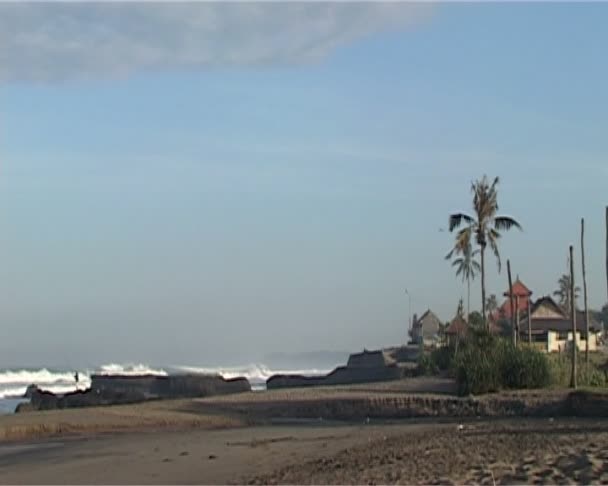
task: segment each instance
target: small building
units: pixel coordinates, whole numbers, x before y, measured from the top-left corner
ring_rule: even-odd
[[[589,336],[586,332],[585,312],[576,310],[576,334],[573,339],[572,320],[550,296],[545,296],[540,298],[532,305],[530,313],[531,317],[530,323],[531,337],[537,348],[547,352],[556,352],[567,351],[574,341],[580,351],[584,351],[586,347],[586,341],[589,340],[589,350],[594,351],[598,350],[602,327],[590,314]],[[528,339],[528,319],[527,314],[521,319],[520,334],[520,340],[525,343]]]
[[[452,345],[463,339],[466,335],[468,331],[468,325],[463,316],[457,315],[451,322],[445,331],[446,336],[448,345]]]
[[[440,341],[440,336],[441,322],[437,316],[429,309],[418,319],[415,315],[410,334],[412,342],[416,344],[421,344],[425,346],[437,346]]]
[[[516,317],[522,313],[526,313],[527,314],[531,300],[532,291],[528,289],[518,277],[512,285],[513,301],[513,307]],[[508,289],[503,294],[506,298],[502,304],[494,314],[491,319],[496,322],[501,319],[511,320],[511,303],[509,298],[510,294]]]

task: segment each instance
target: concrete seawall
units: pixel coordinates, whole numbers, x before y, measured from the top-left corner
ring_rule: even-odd
[[[389,420],[412,418],[470,418],[483,417],[487,418],[530,417],[608,417],[608,394],[583,391],[536,392],[488,395],[476,397],[462,397],[415,394],[380,393],[375,394],[340,391],[326,393],[321,389],[297,392],[286,390],[273,391],[272,398],[254,395],[217,400],[213,399],[200,403],[201,409],[219,410],[245,416],[253,420],[296,419],[363,421],[368,419]]]
[[[267,381],[267,389],[319,386],[344,385],[395,380],[413,376],[416,363],[398,363],[395,354],[395,350],[391,349],[390,351],[377,350],[351,354],[346,366],[338,367],[325,376],[310,377],[298,375],[277,375],[270,377]]]

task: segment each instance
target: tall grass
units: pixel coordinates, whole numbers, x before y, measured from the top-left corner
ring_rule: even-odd
[[[494,336],[482,330],[473,330],[455,351],[452,366],[460,394],[480,394],[507,389],[541,388],[551,385],[551,372],[549,362],[546,356],[541,352],[528,347],[515,347],[510,340]]]
[[[596,387],[603,387],[608,386],[608,377],[605,371],[599,368],[597,360],[591,360],[588,366],[585,362],[584,355],[579,355],[577,363],[577,383],[579,386]],[[554,386],[567,387],[570,385],[571,375],[571,359],[569,354],[551,354],[548,358],[551,370],[551,381]]]

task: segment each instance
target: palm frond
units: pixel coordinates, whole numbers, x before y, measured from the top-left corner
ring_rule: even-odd
[[[501,259],[498,248],[497,240],[498,239],[494,237],[490,237],[489,240],[490,247],[492,250],[497,260],[498,271],[500,274],[501,268]]]
[[[462,265],[464,262],[465,261],[461,258],[457,258],[459,259],[455,259],[452,263],[453,268],[454,267]]]
[[[506,216],[498,216],[494,218],[494,228],[499,231],[507,231],[514,227],[522,231],[521,225],[513,218]]]
[[[464,213],[455,213],[449,216],[449,231],[451,232],[456,228],[460,227],[463,222],[465,222],[471,225],[475,222],[474,218]]]

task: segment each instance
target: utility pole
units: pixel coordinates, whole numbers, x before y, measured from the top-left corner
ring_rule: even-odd
[[[577,347],[576,334],[577,330],[576,323],[575,288],[574,278],[573,247],[571,244],[569,248],[570,262],[570,306],[572,325],[572,335],[573,333],[571,356],[572,361],[571,372],[571,380],[570,387],[576,389],[577,387]]]
[[[511,316],[511,323],[513,335],[513,344],[517,346],[517,338],[515,324],[515,315],[513,301],[513,292],[511,272],[510,260],[507,260],[507,271],[508,275],[509,293],[509,297]]]
[[[412,332],[412,323],[411,304],[411,296],[407,288],[406,287],[405,292],[408,297],[408,316],[409,332],[408,334]]]
[[[586,336],[585,351],[585,357],[586,367],[589,363],[589,317],[588,306],[587,287],[586,274],[585,259],[584,236],[585,226],[584,217],[581,220],[581,244],[582,266],[583,287],[584,295],[584,305],[585,327]]]

